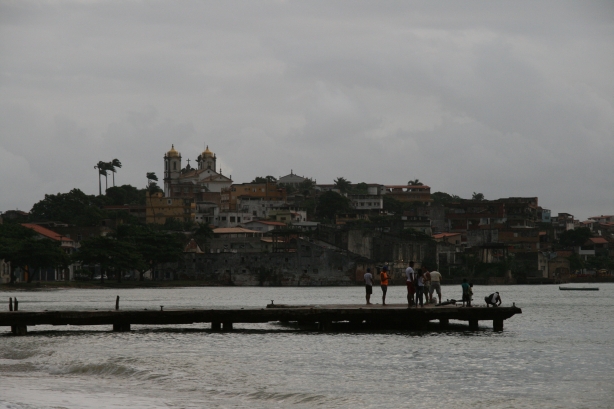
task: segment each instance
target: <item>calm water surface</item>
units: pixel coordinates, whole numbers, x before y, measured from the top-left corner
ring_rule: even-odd
[[[524,312],[506,321],[504,332],[492,332],[492,322],[483,322],[478,332],[465,331],[466,324],[454,326],[449,330],[320,333],[277,324],[235,324],[236,332],[212,333],[205,324],[170,327],[133,326],[131,333],[114,333],[105,327],[32,327],[27,337],[12,337],[4,327],[0,333],[0,408],[277,408],[383,408],[614,408],[614,284],[599,284],[600,292],[562,292],[555,286],[521,286],[475,287],[475,301],[495,290],[500,290],[505,306],[515,302]],[[362,287],[326,288],[201,288],[126,290],[71,290],[0,293],[3,306],[10,296],[18,296],[21,310],[114,308],[115,296],[120,295],[122,309],[193,307],[265,306],[272,299],[277,303],[315,304],[363,302]],[[399,304],[405,300],[405,287],[390,287],[387,301]],[[443,286],[444,298],[460,298],[460,286]]]

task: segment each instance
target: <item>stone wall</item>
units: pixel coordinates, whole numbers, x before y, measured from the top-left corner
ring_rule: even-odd
[[[258,253],[185,253],[183,264],[176,274],[179,279],[187,279],[204,280],[212,284],[227,285],[256,286],[305,286],[350,285],[361,284],[362,276],[356,272],[364,269],[365,261],[346,252],[325,249],[305,240],[299,240],[297,244],[297,250],[293,252],[275,253],[262,252]],[[165,266],[166,269],[174,266]],[[358,275],[360,279],[357,283]]]

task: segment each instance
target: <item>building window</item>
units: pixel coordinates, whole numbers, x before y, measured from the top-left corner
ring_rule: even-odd
[[[234,216],[230,216],[230,222],[235,222],[235,217]]]
[[[173,170],[176,170],[177,167],[177,163],[175,162],[173,162]]]

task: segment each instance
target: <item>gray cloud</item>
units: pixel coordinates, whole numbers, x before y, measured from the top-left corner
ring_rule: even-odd
[[[355,182],[405,183],[417,177],[433,188],[466,197],[479,190],[489,198],[538,195],[542,206],[583,217],[614,212],[613,175],[614,137],[614,7],[611,2],[454,2],[406,1],[302,2],[287,1],[219,2],[21,1],[0,4],[0,210],[28,209],[46,193],[56,193],[77,187],[91,194],[97,191],[96,161],[119,158],[124,166],[116,176],[117,182],[142,186],[146,171],[162,172],[162,155],[174,144],[185,158],[195,159],[207,143],[216,154],[225,173],[242,183],[260,175],[284,175],[291,170],[324,183],[342,175]]]

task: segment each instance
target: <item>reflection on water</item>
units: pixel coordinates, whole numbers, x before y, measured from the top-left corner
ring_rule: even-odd
[[[27,337],[0,336],[0,408],[94,408],[125,407],[141,408],[262,407],[435,407],[520,408],[529,407],[612,408],[614,372],[613,324],[614,284],[600,284],[601,291],[593,293],[562,292],[555,286],[520,286],[498,287],[505,305],[515,301],[524,313],[505,322],[505,332],[494,332],[488,322],[477,332],[466,331],[464,324],[450,330],[369,332],[346,330],[336,333],[324,333],[282,324],[235,324],[235,332],[211,332],[206,324],[165,327],[134,326],[131,333],[114,333],[103,327],[35,327]],[[224,307],[263,306],[270,302],[293,304],[360,303],[364,298],[361,287],[327,288],[204,288],[125,290],[79,290],[0,293],[0,300],[17,295],[22,310],[114,308],[115,296],[120,295],[122,309]],[[404,302],[404,287],[390,287],[388,301]],[[457,297],[461,287],[443,286],[444,298]],[[475,299],[480,300],[496,287],[477,287]]]

